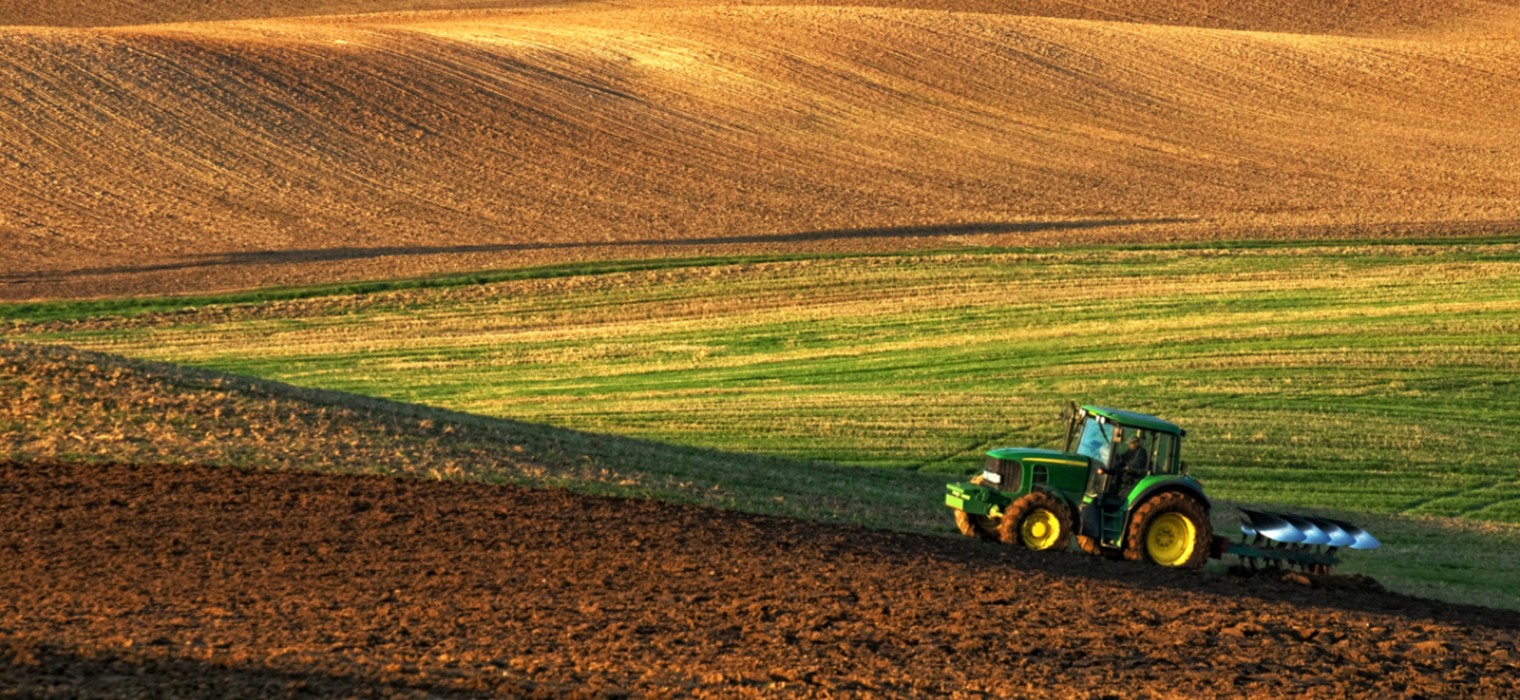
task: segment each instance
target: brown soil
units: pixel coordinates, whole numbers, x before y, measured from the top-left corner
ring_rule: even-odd
[[[1239,237],[1417,235],[1513,231],[1520,216],[1520,144],[1512,125],[1520,94],[1520,11],[1513,3],[1360,0],[1224,3],[1112,0],[1098,3],[884,0],[852,5],[752,5],[686,1],[578,4],[375,0],[247,3],[0,1],[0,24],[151,24],[110,28],[0,27],[0,239],[6,245],[0,299],[193,292],[610,258]],[[405,9],[437,11],[296,18],[285,15]]]
[[[1319,590],[1275,582],[1173,572],[1077,555],[1034,554],[987,543],[836,528],[649,502],[589,498],[504,487],[205,468],[0,464],[0,695],[195,697],[353,695],[815,696],[870,695],[1183,697],[1514,696],[1520,689],[1519,615],[1360,591]]]

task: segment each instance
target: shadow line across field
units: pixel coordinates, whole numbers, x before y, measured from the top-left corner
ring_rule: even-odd
[[[1126,219],[1109,218],[1038,222],[1000,222],[830,229],[784,233],[703,236],[690,238],[587,241],[525,241],[483,244],[447,245],[340,247],[249,251],[188,256],[171,262],[140,265],[116,265],[61,271],[0,275],[0,282],[25,282],[66,279],[80,277],[181,271],[207,268],[353,261],[392,257],[484,254],[552,250],[591,249],[613,249],[623,247],[666,247],[674,249],[702,246],[786,244],[945,237],[963,235],[1032,233],[1140,225],[1191,223],[1198,220],[1185,218]]]

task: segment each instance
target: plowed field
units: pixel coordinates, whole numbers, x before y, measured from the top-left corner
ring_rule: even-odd
[[[466,695],[487,692],[536,696],[836,696],[849,694],[991,696],[1513,697],[1520,689],[1517,615],[1357,591],[1313,590],[1280,582],[1171,572],[1071,555],[1038,556],[963,540],[883,533],[660,504],[474,485],[185,467],[79,466],[11,463],[0,472],[0,694],[72,696]]]
[[[759,5],[688,1],[605,4],[372,0],[241,3],[140,2],[68,3],[0,2],[0,37],[0,298],[79,297],[252,288],[599,259],[795,251],[870,250],[1094,241],[1455,234],[1512,230],[1520,219],[1520,142],[1513,116],[1520,99],[1520,12],[1512,2],[1395,2],[1181,3],[1122,0],[1096,3],[885,0],[815,5]]]

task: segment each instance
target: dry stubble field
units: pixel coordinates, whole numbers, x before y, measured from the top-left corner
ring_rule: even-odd
[[[1439,235],[1507,230],[1520,218],[1520,146],[1512,114],[1520,99],[1520,11],[1513,2],[1296,1],[1257,8],[1134,0],[1089,3],[878,0],[863,3],[733,4],[678,0],[603,5],[376,0],[310,3],[103,2],[80,5],[54,1],[0,3],[0,236],[7,246],[0,297],[17,299],[198,291],[389,277],[577,260],[777,251],[874,250],[972,245],[1299,236]],[[310,17],[286,15],[405,9],[437,11]]]

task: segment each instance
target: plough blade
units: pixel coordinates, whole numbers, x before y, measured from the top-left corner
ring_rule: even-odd
[[[1374,549],[1380,547],[1380,542],[1362,528],[1342,521],[1292,514],[1277,514],[1245,509],[1240,509],[1245,517],[1241,522],[1241,531],[1249,537],[1261,536],[1273,541],[1287,544],[1322,545],[1355,549]]]
[[[1361,528],[1341,521],[1330,521],[1340,527],[1345,531],[1354,539],[1353,543],[1347,546],[1352,549],[1367,550],[1379,548],[1381,542]]]
[[[1342,547],[1349,547],[1355,544],[1355,538],[1339,523],[1335,521],[1322,520],[1320,525],[1322,530],[1328,535],[1330,546],[1339,548]]]
[[[1246,509],[1241,509],[1246,519],[1241,522],[1242,531],[1249,536],[1260,536],[1274,541],[1293,544],[1304,542],[1304,534],[1296,527],[1280,516]]]
[[[1381,545],[1378,540],[1361,528],[1342,521],[1295,514],[1265,512],[1241,508],[1243,516],[1240,526],[1243,536],[1240,543],[1229,546],[1226,551],[1242,558],[1254,569],[1261,561],[1272,567],[1294,567],[1318,573],[1328,573],[1339,561],[1334,555],[1339,548],[1374,549]]]
[[[1280,516],[1303,534],[1302,544],[1312,546],[1324,545],[1330,543],[1330,537],[1310,519],[1288,514]]]

